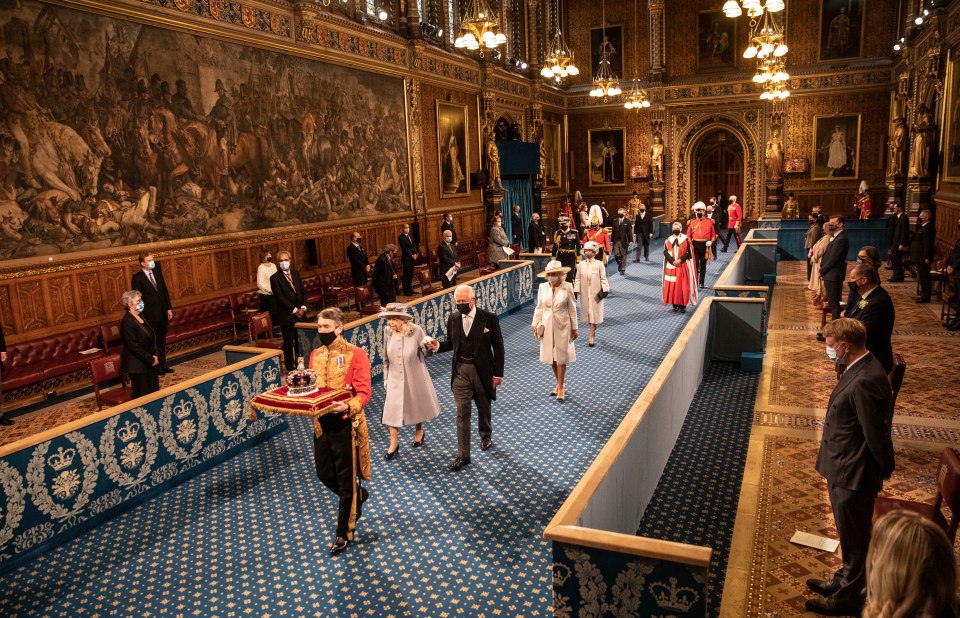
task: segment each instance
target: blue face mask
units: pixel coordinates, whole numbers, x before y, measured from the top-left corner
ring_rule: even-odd
[[[143,311],[145,306],[144,302],[141,299],[135,306],[136,311],[139,313]]]
[[[153,260],[151,260],[147,262],[147,268],[151,270],[155,269],[155,261]]]
[[[831,361],[835,363],[839,363],[839,358],[834,348],[827,346],[826,349],[826,354]]]

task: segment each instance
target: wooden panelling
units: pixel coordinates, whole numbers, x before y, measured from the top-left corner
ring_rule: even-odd
[[[198,295],[205,295],[215,290],[213,270],[213,260],[211,254],[200,254],[194,261],[194,273],[196,278]]]
[[[52,315],[56,319],[65,323],[75,322],[78,318],[78,315],[73,295],[73,286],[70,276],[60,276],[47,279],[46,284],[49,295]]]
[[[43,286],[40,281],[33,280],[17,284],[16,289],[17,302],[21,319],[21,328],[25,331],[44,329],[47,324]]]
[[[77,292],[79,299],[79,319],[85,319],[95,317],[104,314],[104,306],[103,297],[101,296],[102,288],[100,284],[100,277],[98,272],[85,272],[77,274]]]
[[[220,290],[228,289],[232,286],[230,262],[230,252],[226,250],[224,251],[218,251],[214,252],[214,266],[217,279],[217,289]]]

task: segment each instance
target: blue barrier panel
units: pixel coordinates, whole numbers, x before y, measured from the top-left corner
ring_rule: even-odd
[[[846,261],[854,261],[860,247],[870,245],[877,247],[881,255],[885,258],[889,249],[889,245],[885,218],[865,220],[849,220],[845,222],[844,229],[849,241],[849,249]],[[778,247],[782,260],[806,260],[808,250],[804,248],[804,242],[809,223],[805,220],[781,221],[778,237]]]

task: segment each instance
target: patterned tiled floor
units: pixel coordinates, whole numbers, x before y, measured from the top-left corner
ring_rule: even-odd
[[[507,355],[505,382],[493,407],[493,449],[473,454],[473,464],[455,475],[445,469],[455,451],[455,414],[449,386],[450,357],[443,354],[428,360],[444,413],[426,426],[426,446],[415,451],[409,447],[412,431],[402,431],[399,458],[385,462],[387,431],[378,423],[384,388],[378,384],[368,409],[373,459],[370,498],[358,527],[358,540],[341,557],[325,553],[335,531],[334,496],[316,480],[308,420],[291,418],[291,428],[0,578],[0,615],[247,616],[545,616],[551,614],[551,551],[542,529],[621,420],[692,313],[673,313],[660,303],[660,263],[630,264],[626,278],[609,268],[612,291],[596,349],[578,345],[578,360],[569,367],[566,403],[547,398],[551,369],[537,362],[537,345],[530,334],[531,306],[502,319]],[[722,254],[707,274],[711,284],[731,254]]]

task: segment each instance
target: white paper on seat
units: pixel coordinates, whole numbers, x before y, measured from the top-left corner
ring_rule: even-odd
[[[508,257],[514,254],[514,250],[512,248],[508,247],[503,247],[503,250]]]
[[[797,530],[790,540],[791,543],[810,547],[824,551],[835,552],[840,544],[839,540],[828,538]]]
[[[84,350],[79,352],[80,354],[87,355],[95,353],[100,351],[100,348],[89,348],[91,349]]]

